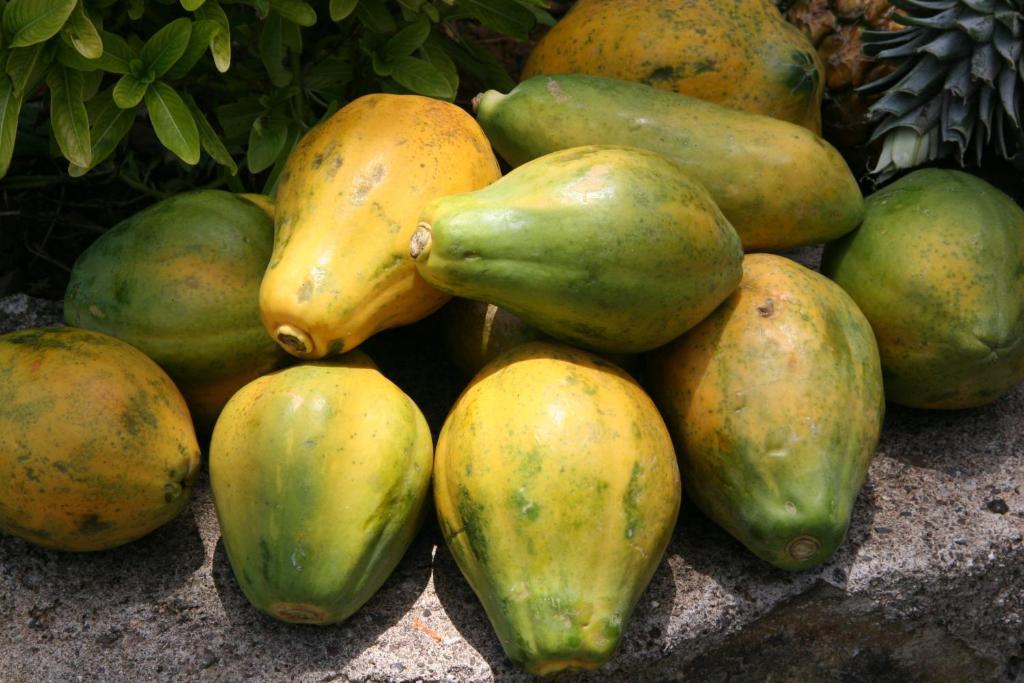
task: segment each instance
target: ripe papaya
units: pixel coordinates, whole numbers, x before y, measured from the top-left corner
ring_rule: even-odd
[[[423,519],[432,468],[432,439],[425,419],[411,399],[382,375],[364,353],[355,352],[332,360],[295,366],[262,377],[245,386],[229,401],[215,427],[210,448],[210,478],[214,502],[230,564],[245,595],[255,607],[283,621],[318,624],[338,622],[353,614],[377,591],[401,559]]]
[[[821,270],[851,294],[870,322],[879,343],[887,397],[895,403],[921,408],[960,409],[990,403],[1024,380],[1024,211],[999,190],[975,176],[952,170],[928,169],[913,172],[868,197],[864,225],[845,238],[826,247]]]
[[[24,329],[0,336],[0,530],[46,548],[74,551],[104,550],[138,539],[176,517],[185,505],[200,464],[200,451],[184,399],[164,371],[137,349],[111,336],[74,328]]]
[[[377,331],[414,322],[437,310],[449,297],[424,283],[408,255],[408,243],[424,205],[435,197],[478,189],[497,179],[501,174],[483,130],[464,110],[450,103],[413,95],[371,94],[358,98],[306,134],[290,155],[281,175],[276,196],[276,238],[273,255],[261,285],[260,304],[266,329],[289,353],[302,358],[318,358],[352,349]]]
[[[770,0],[579,0],[565,17],[542,38],[530,54],[522,74],[523,80],[539,74],[579,73],[638,82],[724,105],[792,122],[820,135],[824,67],[814,47],[800,31],[788,23]]]
[[[478,119],[498,153],[514,167],[556,150],[592,144],[628,145],[656,151],[676,161],[693,180],[703,184],[740,236],[745,250],[781,249],[833,240],[857,226],[863,214],[863,199],[856,181],[841,155],[825,141],[802,126],[636,83],[587,75],[565,74],[537,76],[521,83],[506,95],[490,90],[474,99]]]
[[[79,257],[73,268],[64,301],[64,317],[68,325],[99,331],[120,338],[144,352],[164,368],[180,388],[201,431],[211,429],[221,408],[236,390],[258,376],[275,368],[287,357],[267,334],[260,319],[258,295],[260,279],[269,261],[273,243],[273,223],[265,208],[225,191],[207,190],[185,193],[158,202],[108,230]]]
[[[637,600],[650,581],[670,539],[678,513],[681,493],[678,467],[669,434],[653,403],[635,382],[618,367],[596,356],[557,343],[531,342],[503,354],[484,369],[458,399],[441,431],[436,454],[434,496],[443,537],[461,570],[481,602],[508,656],[533,674],[546,674],[569,668],[596,669],[611,658]]]
[[[410,247],[424,280],[453,295],[497,304],[555,338],[598,351],[631,353],[647,350],[670,341],[711,312],[738,285],[742,252],[736,233],[701,186],[690,180],[677,165],[659,154],[639,149],[610,146],[589,146],[556,152],[522,166],[483,190],[439,198],[428,205]]]
[[[786,570],[808,569],[828,559],[841,544],[849,525],[852,507],[865,478],[879,438],[884,409],[880,360],[870,326],[851,299],[828,279],[784,257],[757,253],[744,258],[741,286],[713,314],[681,338],[649,355],[648,385],[673,435],[688,496],[711,518],[761,558]]]

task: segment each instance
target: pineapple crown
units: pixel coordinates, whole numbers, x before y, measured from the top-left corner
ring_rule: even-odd
[[[1005,159],[1018,152],[1021,143],[1020,82],[1023,77],[1022,42],[1024,0],[890,0],[899,11],[891,18],[906,28],[894,31],[867,31],[863,32],[864,54],[880,59],[900,61],[895,71],[858,89],[860,93],[885,93],[869,108],[869,115],[877,124],[871,140],[883,139],[882,153],[872,172],[885,178],[900,170],[955,155],[962,166],[969,151],[979,164],[986,149],[993,149]]]

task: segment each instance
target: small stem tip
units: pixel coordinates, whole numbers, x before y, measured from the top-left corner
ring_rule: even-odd
[[[421,255],[429,252],[432,240],[432,233],[430,224],[425,222],[420,222],[417,227],[411,238],[410,245],[410,255],[414,260],[418,260]]]

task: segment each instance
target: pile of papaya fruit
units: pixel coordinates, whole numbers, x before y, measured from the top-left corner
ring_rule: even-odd
[[[772,75],[751,68],[736,101],[715,102],[723,74],[702,90],[693,83],[715,69],[677,72],[652,84],[624,69],[610,76],[564,72],[567,51],[541,42],[522,82],[508,93],[484,92],[473,101],[474,116],[454,104],[413,95],[369,94],[353,101],[304,135],[290,155],[273,198],[211,190],[187,193],[159,202],[107,231],[77,260],[64,301],[67,327],[24,330],[0,336],[0,530],[49,549],[98,550],[130,543],[181,512],[202,462],[197,433],[210,433],[207,467],[222,536],[237,582],[253,606],[283,621],[328,625],[367,605],[402,557],[433,504],[444,539],[511,659],[536,675],[606,664],[670,541],[684,491],[704,513],[767,563],[795,572],[823,564],[842,543],[881,431],[886,401],[927,409],[955,409],[989,404],[1024,380],[1024,211],[994,187],[964,172],[930,169],[912,173],[865,198],[841,156],[817,134],[821,91],[815,54],[787,48],[810,87],[772,87]],[[441,331],[436,342],[470,378],[434,442],[420,408],[357,347],[376,333],[436,314]],[[820,274],[777,252],[827,242]],[[791,34],[763,15],[763,25],[792,42]],[[568,18],[604,4],[582,0]],[[750,54],[756,64],[779,64],[770,54]],[[615,61],[614,50],[579,59]]]

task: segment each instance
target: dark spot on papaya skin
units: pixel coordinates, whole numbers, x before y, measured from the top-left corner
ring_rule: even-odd
[[[262,575],[266,581],[270,582],[270,573],[269,569],[270,559],[270,548],[266,538],[261,536],[259,544],[261,560],[261,571]]]
[[[317,153],[312,160],[311,165],[314,170],[318,170],[322,166],[325,159],[323,153]]]
[[[325,173],[328,180],[333,180],[336,175],[343,164],[343,157],[337,156],[332,159]]]
[[[79,525],[79,531],[85,534],[90,534],[101,533],[112,529],[114,525],[110,522],[101,520],[96,514],[89,514],[84,516],[83,520]]]
[[[767,299],[765,302],[757,307],[758,314],[762,317],[766,318],[772,316],[774,312],[774,304],[772,299]]]

